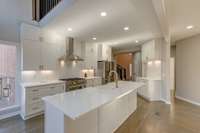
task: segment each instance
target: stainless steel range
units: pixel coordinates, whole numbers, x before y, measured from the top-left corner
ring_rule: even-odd
[[[59,79],[66,82],[66,91],[71,91],[79,89],[82,89],[86,87],[86,80],[83,78],[69,78],[65,79]]]

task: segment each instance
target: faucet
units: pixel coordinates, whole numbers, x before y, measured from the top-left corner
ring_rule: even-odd
[[[118,87],[118,73],[116,71],[112,70],[109,72],[109,81],[111,81],[111,77],[112,75],[110,74],[114,73],[115,75],[115,85],[117,89]]]

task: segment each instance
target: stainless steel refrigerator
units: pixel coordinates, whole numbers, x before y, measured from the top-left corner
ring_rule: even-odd
[[[112,70],[116,70],[116,63],[113,61],[98,61],[97,70],[97,76],[103,77],[102,78],[102,84],[105,84],[109,82],[109,72]],[[113,76],[111,76],[111,82],[113,80]]]

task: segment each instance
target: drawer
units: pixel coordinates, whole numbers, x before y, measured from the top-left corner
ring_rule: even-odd
[[[47,86],[42,90],[41,97],[49,96],[54,95],[56,94],[65,92],[64,85],[55,85],[53,86],[52,84],[51,86]]]
[[[27,88],[26,91],[26,95],[28,96],[33,95],[37,95],[41,94],[41,88],[39,87],[34,87],[30,88]]]
[[[32,104],[27,104],[26,108],[26,112],[27,114],[25,115],[30,115],[38,113],[43,111],[44,109],[43,102],[40,102]]]
[[[65,92],[65,88],[64,85],[59,85],[61,86],[56,86],[55,88],[55,92],[56,94],[60,93],[64,93]]]
[[[42,101],[42,96],[40,95],[30,95],[26,97],[26,104],[30,104],[37,103]]]

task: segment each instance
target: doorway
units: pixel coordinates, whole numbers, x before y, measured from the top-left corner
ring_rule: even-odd
[[[131,80],[136,81],[137,77],[140,77],[141,75],[141,52],[129,52],[125,53],[120,53],[115,55],[115,59],[117,68],[117,71],[119,75],[120,80],[124,80],[129,81]]]

